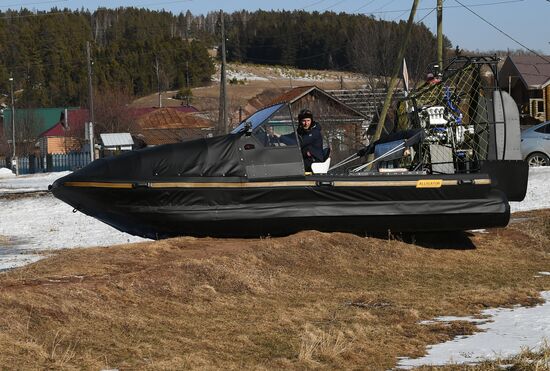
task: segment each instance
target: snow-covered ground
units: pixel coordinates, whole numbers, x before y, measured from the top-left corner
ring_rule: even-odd
[[[450,341],[434,345],[428,348],[428,355],[415,359],[405,358],[401,359],[398,365],[399,368],[410,368],[425,365],[465,364],[478,363],[483,360],[499,358],[507,358],[518,354],[520,350],[525,349],[537,350],[550,340],[550,290],[540,294],[547,301],[542,305],[531,307],[501,308],[484,310],[481,315],[489,317],[481,321],[469,317],[461,318],[436,318],[434,322],[450,322],[459,320],[466,321],[478,322],[477,326],[486,332],[479,332],[469,336],[460,336]]]
[[[95,219],[80,213],[72,213],[72,207],[47,194],[29,197],[7,198],[0,197],[0,271],[24,265],[38,260],[46,256],[49,250],[80,247],[103,246],[131,242],[143,241],[144,239],[121,232]],[[54,180],[67,174],[67,172],[26,175],[16,177],[8,170],[0,167],[0,195],[41,191],[46,191],[48,187]]]
[[[29,175],[16,177],[8,169],[0,168],[0,270],[17,267],[39,260],[54,249],[110,245],[129,242],[143,241],[143,239],[123,233],[79,212],[73,213],[72,208],[48,194],[13,197],[15,193],[46,191],[49,184],[67,173],[53,173]],[[488,322],[479,325],[485,332],[463,337],[459,337],[451,341],[429,347],[427,356],[419,359],[401,359],[400,366],[404,368],[427,364],[470,363],[485,359],[516,354],[524,347],[536,348],[541,345],[544,339],[550,340],[550,292],[543,292],[546,304],[532,308],[494,309],[483,312],[489,317]],[[530,168],[528,192],[524,201],[511,203],[512,211],[523,211],[550,207],[550,168]],[[535,279],[541,279],[550,273],[541,271]]]
[[[322,81],[340,81],[340,76],[347,81],[352,80],[361,80],[362,78],[359,74],[351,73],[346,73],[330,71],[306,70],[301,70],[292,68],[248,65],[249,64],[228,63],[226,67],[226,76],[228,80],[235,79],[242,82],[251,81],[266,81],[276,79],[291,79],[297,81],[308,81],[312,83]],[[212,77],[212,81],[220,81],[220,64],[216,64],[216,71]]]
[[[521,202],[510,202],[512,212],[524,211],[542,209],[550,208],[550,166],[548,167],[544,167],[530,168],[527,193],[525,199]]]

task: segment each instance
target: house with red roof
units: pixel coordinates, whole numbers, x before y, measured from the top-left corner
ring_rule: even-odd
[[[214,128],[213,122],[204,117],[199,112],[188,112],[168,107],[159,109],[147,113],[141,116],[138,120],[139,132],[134,134],[140,142],[142,146],[152,146],[170,143],[176,143],[184,140],[212,136]]]
[[[132,134],[139,137],[147,145],[154,145],[178,142],[185,139],[207,136],[212,130],[212,123],[201,117],[196,108],[191,106],[180,106],[165,108],[150,107],[144,108],[129,108],[128,113],[139,125],[138,132]],[[88,109],[60,109],[59,114],[59,119],[53,126],[39,134],[39,142],[41,155],[57,153],[66,153],[83,150],[86,140],[86,125],[89,121]]]
[[[39,135],[39,143],[41,155],[57,153],[67,153],[81,150],[85,141],[85,125],[89,120],[88,109],[66,109],[61,111],[59,121]]]

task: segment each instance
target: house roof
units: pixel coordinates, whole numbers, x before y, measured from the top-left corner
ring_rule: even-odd
[[[197,114],[184,112],[170,108],[162,108],[148,113],[139,118],[138,122],[141,129],[162,128],[166,129],[170,128],[174,129],[193,128],[208,128],[213,126],[213,123]]]
[[[542,58],[538,56],[509,56],[505,62],[512,63],[521,79],[522,79],[525,85],[530,89],[540,89],[550,84],[550,56],[546,56]]]
[[[315,89],[322,90],[314,86],[300,86],[302,87],[297,87],[290,90],[280,95],[274,99],[272,101],[269,105],[272,105],[280,103],[293,103],[306,95]]]
[[[63,125],[62,118],[64,115],[64,109],[59,109],[58,114],[58,121],[51,127],[40,134],[39,137],[56,137],[65,136],[78,137],[82,137],[84,132],[85,124],[88,120],[88,109],[73,109],[67,110],[67,119],[68,129],[66,130]]]
[[[185,113],[194,113],[199,111],[195,107],[191,106],[179,106],[175,107],[166,107],[162,108],[156,107],[129,108],[129,113],[132,117],[137,118],[143,117],[143,116],[156,111],[169,109],[175,111]]]
[[[214,123],[197,113],[184,112],[170,108],[162,108],[144,115],[138,120],[139,128],[138,137],[144,141],[147,145],[156,145],[180,142],[187,139],[206,137],[208,133],[212,133]]]
[[[76,107],[57,107],[55,108],[33,108],[27,109],[15,108],[15,122],[16,128],[26,122],[32,123],[32,135],[37,135],[51,128],[57,123],[59,122],[60,117],[60,113],[67,109],[71,111],[79,109]],[[4,131],[6,135],[11,135],[11,109],[6,109],[3,111],[4,119]]]
[[[206,137],[213,131],[213,128],[200,128],[196,127],[194,128],[156,128],[142,129],[137,137],[142,140],[148,145],[157,145],[181,142],[185,140]]]
[[[134,144],[132,137],[129,133],[104,133],[100,134],[101,140],[105,147],[130,146]]]
[[[354,116],[365,118],[367,117],[364,114],[354,109],[349,106],[328,93],[322,89],[315,86],[303,86],[301,87],[297,87],[275,98],[269,105],[272,105],[280,103],[287,103],[291,104],[301,99],[309,94],[317,94],[327,99],[336,103],[345,111]]]

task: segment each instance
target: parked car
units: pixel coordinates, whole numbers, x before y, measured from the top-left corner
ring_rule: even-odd
[[[546,121],[546,122],[536,125],[526,130],[521,133],[521,150],[522,156],[529,164],[529,166],[550,166],[550,121]]]

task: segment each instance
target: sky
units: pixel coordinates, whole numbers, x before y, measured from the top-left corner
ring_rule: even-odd
[[[444,0],[444,17],[443,21],[444,33],[451,41],[454,47],[458,46],[462,49],[486,51],[493,50],[514,50],[527,48],[550,56],[550,33],[547,28],[547,23],[550,19],[550,0]],[[252,11],[260,9],[265,10],[289,10],[302,9],[308,11],[328,11],[365,14],[387,20],[407,20],[413,0],[278,0],[274,1],[256,0],[133,0],[0,0],[0,10],[25,8],[39,10],[46,10],[53,7],[62,8],[94,10],[99,7],[115,8],[125,6],[132,6],[159,10],[163,9],[178,13],[189,10],[194,14],[205,14],[212,11],[222,10],[229,12],[244,9]],[[435,34],[436,26],[436,12],[432,11],[436,4],[436,0],[420,0],[415,20],[424,22]],[[500,31],[486,23],[472,12],[477,14],[497,27]],[[468,7],[471,11],[465,9],[462,5]]]

